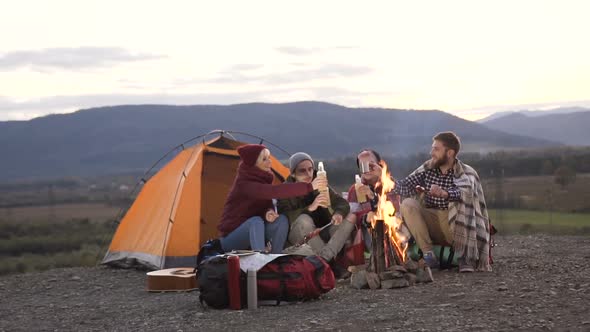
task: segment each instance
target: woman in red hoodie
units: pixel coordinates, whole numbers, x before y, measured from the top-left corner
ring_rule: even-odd
[[[288,234],[289,226],[287,216],[276,213],[272,199],[282,199],[306,195],[319,187],[327,185],[326,179],[316,179],[311,183],[288,183],[273,185],[274,176],[271,169],[270,151],[263,145],[255,144],[249,144],[237,148],[241,159],[236,177],[226,200],[221,221],[218,227],[222,247],[224,251],[238,250],[242,249],[263,250],[267,242],[271,242],[271,253],[280,253],[283,249]]]

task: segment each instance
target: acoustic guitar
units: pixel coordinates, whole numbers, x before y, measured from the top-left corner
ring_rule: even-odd
[[[196,277],[196,273],[194,268],[172,268],[168,269],[153,271],[147,273],[147,291],[151,292],[190,291],[198,289]]]

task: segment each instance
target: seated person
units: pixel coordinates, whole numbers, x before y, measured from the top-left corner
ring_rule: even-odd
[[[402,201],[401,208],[403,218],[424,255],[425,262],[431,267],[438,267],[438,261],[432,249],[434,244],[452,245],[458,259],[460,272],[471,272],[475,270],[490,271],[489,256],[490,226],[482,189],[477,172],[456,158],[460,148],[459,136],[451,132],[443,132],[434,136],[431,152],[431,158],[407,177],[396,182],[394,192],[405,197],[425,193],[423,203],[414,198],[406,198]]]
[[[371,219],[376,211],[379,198],[382,194],[381,179],[382,168],[380,164],[382,160],[379,154],[375,151],[368,149],[364,149],[357,155],[357,166],[361,175],[362,186],[358,190],[359,194],[363,195],[363,198],[357,197],[357,191],[354,183],[350,188],[348,192],[348,200],[350,203],[352,211],[356,216],[358,221],[358,225],[362,227],[365,246],[367,250],[371,251],[371,236],[368,227],[371,223]],[[395,211],[399,211],[399,196],[391,194],[386,197],[393,203]],[[368,165],[368,169],[361,169],[361,164]]]
[[[303,243],[305,237],[316,229],[324,226],[332,222],[333,224],[329,226],[317,236],[313,237],[307,242],[313,251],[327,261],[332,260],[341,250],[353,229],[356,221],[353,215],[349,215],[349,203],[334,191],[329,188],[331,207],[327,207],[327,198],[316,190],[301,196],[279,200],[278,205],[279,213],[287,215],[290,225],[290,229],[288,239],[290,244],[294,245]],[[317,179],[313,160],[307,153],[297,152],[289,158],[290,174],[285,183],[290,184],[310,184]]]
[[[319,187],[327,185],[327,181],[323,179],[317,179],[308,183],[292,183],[272,185],[274,177],[271,167],[270,151],[263,145],[255,144],[249,144],[237,148],[241,161],[238,167],[238,171],[225,203],[221,221],[218,227],[222,249],[226,251],[247,249],[260,250],[267,248],[266,243],[270,241],[270,252],[275,253],[281,253],[285,244],[289,228],[287,217],[276,212],[272,201],[273,198],[281,199],[306,195]]]

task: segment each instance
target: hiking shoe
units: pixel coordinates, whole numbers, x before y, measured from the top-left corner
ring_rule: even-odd
[[[438,268],[439,266],[439,262],[437,258],[434,253],[435,252],[429,251],[423,255],[423,258],[427,266],[431,268]]]
[[[470,273],[474,272],[474,265],[472,261],[468,261],[468,260],[462,257],[458,259],[459,267],[459,272],[462,273]]]

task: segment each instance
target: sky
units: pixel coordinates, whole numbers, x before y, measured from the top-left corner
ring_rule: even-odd
[[[196,1],[120,1],[0,0],[0,121],[25,120],[52,113],[65,113],[91,107],[126,104],[231,104],[253,102],[325,101],[351,107],[377,107],[403,109],[438,109],[469,120],[476,120],[498,111],[527,109],[538,110],[569,106],[590,107],[590,5],[590,1],[543,0],[445,1]]]

